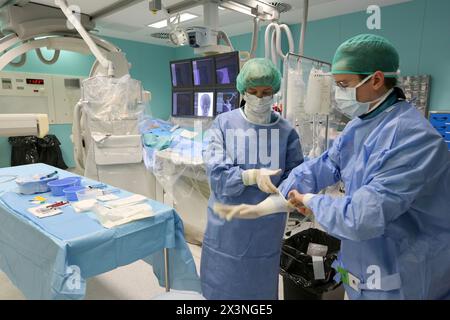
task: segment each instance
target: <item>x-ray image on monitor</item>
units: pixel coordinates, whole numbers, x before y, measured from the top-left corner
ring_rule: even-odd
[[[193,101],[191,92],[174,92],[173,95],[173,106],[172,115],[175,116],[193,116],[193,107],[192,103]]]
[[[228,54],[223,56],[216,57],[216,77],[218,85],[224,85],[235,84],[237,76],[239,72],[239,62],[235,52],[232,54]]]
[[[194,83],[195,86],[209,86],[214,85],[214,59],[210,58],[195,60],[192,63],[193,67]]]
[[[216,106],[217,114],[219,114],[231,111],[239,108],[240,104],[238,91],[232,90],[224,90],[220,91],[217,91]]]
[[[185,62],[181,62],[173,63],[171,65],[172,79],[172,83],[173,87],[181,88],[192,87],[192,71],[191,64],[190,60]]]
[[[214,115],[214,92],[197,92],[196,94],[195,92],[194,105],[194,112],[196,116],[201,117],[213,117]]]

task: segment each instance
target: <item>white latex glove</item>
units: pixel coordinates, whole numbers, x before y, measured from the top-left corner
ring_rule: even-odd
[[[253,185],[257,185],[260,190],[266,193],[277,193],[278,191],[271,181],[271,177],[274,176],[280,175],[282,171],[281,169],[276,170],[262,169],[253,169],[244,171],[242,177],[244,185],[249,186]]]
[[[214,212],[218,215],[223,219],[230,221],[234,218],[245,219],[256,219],[265,216],[277,213],[287,213],[295,211],[295,207],[291,204],[279,193],[267,197],[269,198],[260,203],[256,205],[246,205],[246,204],[231,206],[233,205],[225,205],[217,203],[214,206]]]

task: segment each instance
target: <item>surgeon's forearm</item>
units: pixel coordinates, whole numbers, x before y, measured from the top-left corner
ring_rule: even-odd
[[[326,153],[318,158],[307,161],[293,170],[289,176],[282,184],[280,187],[281,192],[286,196],[291,190],[296,190],[303,194],[311,193],[314,194],[318,193],[325,188],[335,184],[340,180],[340,175],[338,170],[332,161],[328,157]]]
[[[382,211],[379,207],[368,201],[365,202],[358,199],[352,201],[352,198],[347,196],[336,198],[326,195],[315,195],[306,204],[313,212],[317,222],[330,234],[342,240],[365,241],[381,236],[384,232],[385,228],[385,223]]]
[[[217,196],[224,197],[234,197],[239,196],[245,191],[246,187],[243,182],[242,178],[242,174],[243,170],[239,167],[235,166],[234,167],[224,168],[225,167],[217,168],[213,169],[209,174],[209,180],[211,189]]]

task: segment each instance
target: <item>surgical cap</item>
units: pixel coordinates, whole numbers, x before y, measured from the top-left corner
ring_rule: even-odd
[[[399,68],[400,60],[398,52],[392,44],[385,38],[380,36],[369,34],[363,34],[352,38],[343,43],[337,50],[333,60],[332,71],[333,74],[354,74],[369,75],[377,71],[388,72],[397,72]],[[386,77],[396,77],[391,75]]]
[[[237,78],[237,88],[240,93],[243,94],[250,88],[261,86],[267,86],[272,88],[275,94],[280,90],[281,82],[281,74],[275,66],[270,60],[262,58],[255,58],[247,62],[242,69]]]

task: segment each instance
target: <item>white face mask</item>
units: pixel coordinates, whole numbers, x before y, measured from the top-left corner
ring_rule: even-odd
[[[246,107],[249,107],[253,112],[260,113],[266,113],[272,110],[272,107],[274,99],[273,96],[269,96],[261,98],[257,97],[256,95],[252,95],[248,93],[245,93],[245,97],[244,98],[246,102]]]
[[[269,123],[271,118],[272,108],[274,102],[274,98],[275,97],[271,96],[260,98],[254,95],[248,94],[250,93],[245,93],[244,98],[246,102],[245,109],[245,113],[250,121],[258,123],[263,123],[261,124]]]
[[[367,82],[367,81],[373,77],[373,73],[360,82],[356,87],[348,88],[336,87],[335,97],[337,104],[337,108],[344,114],[351,119],[361,116],[367,113],[370,109],[371,104],[378,100],[364,103],[357,101],[357,89]]]
[[[337,109],[351,119],[367,114],[370,110],[371,105],[383,99],[385,96],[379,98],[372,101],[363,103],[357,100],[357,89],[366,83],[370,79],[376,74],[370,75],[360,82],[356,87],[350,88],[343,88],[336,85],[335,97],[337,104]],[[397,75],[401,72],[386,72],[385,75]],[[391,90],[389,93],[393,91]]]

